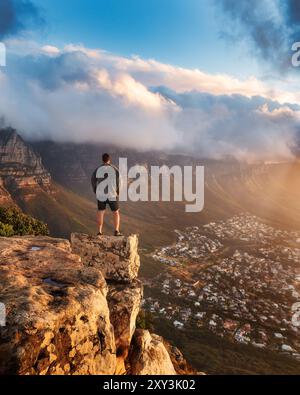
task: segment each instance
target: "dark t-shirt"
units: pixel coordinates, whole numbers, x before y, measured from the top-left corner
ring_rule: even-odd
[[[116,178],[116,189],[114,198],[117,198],[119,194],[120,184],[120,177],[118,168],[111,164],[102,164],[102,165],[96,168],[92,175],[91,180],[92,187],[95,194],[96,194],[98,185],[106,179],[107,179],[108,175],[108,173],[102,172],[103,177],[99,178],[98,179],[97,175],[99,168],[108,167],[113,168],[114,172],[115,170]]]

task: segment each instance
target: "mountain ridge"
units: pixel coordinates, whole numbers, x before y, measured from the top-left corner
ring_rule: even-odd
[[[21,189],[25,198],[29,199],[32,194],[33,190],[43,190],[47,192],[51,192],[51,178],[50,174],[45,168],[42,163],[42,159],[39,154],[35,152],[31,145],[25,142],[20,136],[14,128],[2,128],[0,131],[0,175],[2,192],[9,202],[13,199],[12,195],[17,195]]]
[[[228,218],[241,212],[249,212],[257,215],[277,226],[298,229],[300,225],[300,211],[298,203],[300,196],[300,162],[264,164],[248,164],[237,161],[231,158],[222,160],[199,159],[181,155],[170,155],[166,153],[128,151],[98,144],[57,143],[48,141],[32,142],[28,143],[21,139],[25,151],[29,149],[37,156],[32,162],[38,166],[37,174],[31,174],[28,178],[26,172],[22,179],[23,163],[12,149],[10,153],[10,163],[4,162],[5,156],[0,156],[0,166],[7,170],[0,174],[0,198],[3,204],[17,204],[25,212],[49,223],[51,234],[55,236],[69,237],[71,231],[95,232],[95,213],[96,209],[95,198],[90,183],[90,176],[101,160],[101,152],[109,150],[116,164],[119,157],[128,157],[128,166],[139,163],[147,166],[156,165],[205,166],[205,206],[202,212],[191,215],[184,210],[184,202],[121,202],[123,230],[127,232],[135,232],[141,234],[142,246],[149,248],[175,240],[173,230],[193,225],[197,223],[203,224],[212,220]],[[13,161],[16,174],[15,179],[8,171],[11,167]],[[110,219],[107,226],[108,232],[112,231],[112,223]],[[13,147],[13,143],[9,145],[6,137],[4,147]],[[45,184],[39,184],[40,177],[46,180]],[[17,132],[13,131],[14,141]]]

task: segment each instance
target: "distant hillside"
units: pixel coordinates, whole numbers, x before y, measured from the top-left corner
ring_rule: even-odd
[[[194,158],[181,155],[169,155],[158,152],[146,152],[142,153],[93,144],[74,144],[47,142],[26,143],[13,129],[0,130],[0,203],[5,205],[16,204],[25,212],[48,223],[51,235],[69,237],[71,231],[96,232],[95,219],[96,206],[95,197],[91,189],[90,180],[91,173],[99,165],[102,152],[107,150],[112,154],[114,162],[118,163],[118,157],[127,157],[129,166],[139,163],[147,166],[156,165],[205,165],[205,208],[201,213],[191,214],[185,213],[183,202],[130,202],[122,203],[122,230],[141,234],[141,245],[150,249],[154,246],[166,244],[174,240],[174,229],[230,217],[241,212],[248,212],[257,215],[276,226],[296,229],[300,228],[300,163],[262,164],[249,165],[230,159],[220,161]],[[109,234],[112,230],[111,215],[107,215],[108,225],[105,230]]]
[[[300,229],[300,162],[292,163],[265,164],[261,163],[249,165],[232,159],[220,160],[199,159],[182,155],[169,155],[159,152],[146,152],[126,151],[112,147],[103,146],[95,144],[62,144],[51,142],[33,143],[35,150],[39,152],[43,159],[44,164],[58,183],[93,202],[94,198],[90,185],[90,175],[100,162],[101,153],[108,150],[112,155],[114,162],[118,163],[118,157],[127,157],[129,166],[139,163],[147,166],[156,165],[205,165],[205,208],[201,213],[193,214],[186,214],[182,203],[154,203],[150,202],[122,203],[122,210],[126,229],[133,229],[142,234],[142,239],[145,245],[160,244],[173,238],[172,232],[175,228],[179,228],[195,224],[202,224],[210,221],[229,217],[238,213],[248,211],[263,218],[276,226],[296,229]]]
[[[53,181],[47,169],[43,166],[41,157],[34,149],[31,145],[24,141],[14,129],[10,128],[0,129],[0,204],[4,206],[18,206],[25,212],[47,223],[49,227],[51,234],[59,236],[68,236],[73,230],[80,231],[93,231],[94,225],[94,206],[87,200],[80,197],[58,185]]]

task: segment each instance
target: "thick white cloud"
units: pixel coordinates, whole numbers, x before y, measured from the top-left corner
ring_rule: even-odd
[[[180,93],[193,90],[201,92],[208,92],[217,95],[223,95],[240,94],[248,97],[257,96],[257,95],[284,103],[288,101],[293,102],[300,103],[300,94],[295,90],[291,91],[290,87],[295,87],[295,81],[286,79],[287,90],[279,81],[275,86],[272,80],[269,85],[253,76],[244,80],[240,80],[232,76],[225,74],[212,74],[204,72],[198,69],[188,69],[167,64],[162,63],[152,59],[144,60],[137,56],[134,56],[130,58],[122,57],[100,50],[94,49],[88,49],[80,45],[69,45],[64,48],[63,52],[70,52],[79,51],[86,54],[97,65],[129,73],[147,86],[165,86]]]
[[[171,149],[196,153],[202,156],[219,157],[231,155],[244,159],[286,159],[291,157],[299,126],[299,107],[295,104],[283,104],[286,97],[297,99],[297,93],[276,91],[252,76],[245,82],[226,75],[212,75],[196,70],[190,70],[163,64],[153,60],[144,60],[137,57],[125,58],[102,51],[71,45],[61,49],[49,45],[41,47],[36,44],[14,40],[7,42],[9,53],[8,66],[0,75],[0,115],[4,115],[8,123],[17,128],[27,137],[43,139],[48,138],[60,141],[95,141],[142,149]]]
[[[115,83],[120,86],[110,89],[101,89],[96,83],[94,87],[78,82],[71,84],[64,84],[53,90],[44,89],[36,82],[32,81],[25,83],[22,89],[17,89],[13,82],[2,76],[0,80],[1,88],[0,106],[1,112],[5,117],[6,121],[18,129],[25,137],[37,139],[53,139],[57,141],[67,141],[84,142],[91,141],[109,143],[141,149],[170,148],[178,142],[178,135],[171,123],[167,114],[168,109],[164,109],[163,104],[159,109],[159,95],[148,93],[154,97],[146,110],[140,103],[139,98],[133,101],[126,90],[127,85],[122,86],[123,80]]]

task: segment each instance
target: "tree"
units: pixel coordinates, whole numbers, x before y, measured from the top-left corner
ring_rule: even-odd
[[[49,233],[48,226],[44,223],[32,217],[21,212],[21,210],[16,207],[0,207],[0,236],[4,236],[9,237],[16,235],[22,236],[25,235],[48,235]]]
[[[136,327],[139,329],[146,329],[150,331],[153,331],[153,323],[154,319],[153,315],[149,312],[146,311],[142,309],[139,312],[139,313],[136,320]]]

